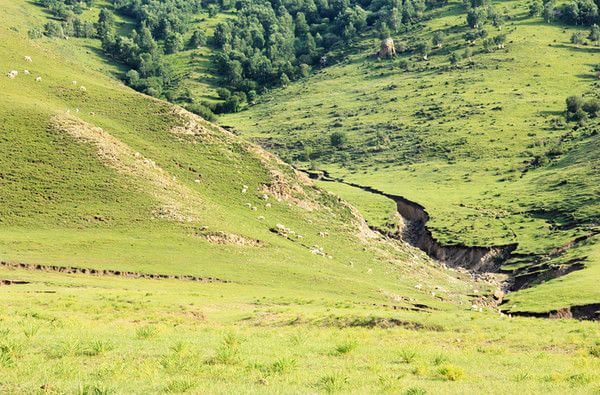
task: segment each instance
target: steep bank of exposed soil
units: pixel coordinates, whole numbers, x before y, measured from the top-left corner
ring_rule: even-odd
[[[424,207],[403,197],[383,192],[371,187],[359,185],[330,177],[327,173],[307,173],[313,178],[325,181],[338,182],[372,193],[387,197],[396,203],[398,214],[403,218],[403,224],[396,232],[388,233],[389,236],[399,238],[411,245],[420,249],[426,253],[432,258],[452,267],[461,267],[469,270],[481,272],[497,272],[504,261],[510,257],[512,251],[517,248],[517,244],[493,246],[444,245],[434,238],[431,232],[426,225],[430,218]]]

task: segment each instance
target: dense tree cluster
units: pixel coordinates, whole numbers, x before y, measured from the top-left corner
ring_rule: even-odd
[[[577,25],[591,25],[600,22],[599,13],[600,0],[572,0],[566,3],[565,3],[558,8],[556,14],[564,22]]]
[[[561,2],[558,6],[555,0],[534,0],[529,3],[529,16],[542,16],[548,22],[557,19],[568,24],[581,25],[591,25],[600,23],[600,0],[572,0],[565,2]]]
[[[83,10],[93,5],[94,0],[42,0],[42,4],[61,22],[51,21],[44,27],[44,33],[49,36],[62,37],[66,36],[95,37],[101,40],[103,50],[111,57],[129,67],[124,79],[129,85],[150,95],[170,98],[177,85],[176,78],[164,59],[164,55],[179,52],[185,47],[194,48],[208,44],[216,48],[213,63],[228,93],[221,92],[222,103],[214,105],[195,105],[196,112],[221,112],[237,112],[243,103],[254,101],[257,94],[270,87],[287,85],[290,81],[307,76],[312,67],[326,65],[332,61],[332,50],[350,43],[367,30],[374,30],[382,37],[407,29],[419,21],[426,9],[445,5],[448,0],[159,0],[111,0],[111,9],[101,9],[97,22],[81,21],[78,16]],[[235,16],[217,25],[212,37],[207,38],[202,30],[192,31],[195,16],[203,9],[212,18],[220,11],[235,9]],[[128,17],[135,22],[135,29],[126,35],[119,34],[115,24],[115,13]],[[431,42],[419,43],[419,51],[425,59],[431,48]],[[440,48],[445,36],[440,32],[434,38],[433,45]]]
[[[95,36],[95,28],[93,22],[82,20],[79,16],[85,9],[92,6],[94,0],[87,0],[83,1],[75,0],[42,0],[41,3],[58,21],[50,21],[44,25],[44,34],[50,37],[57,37],[62,38],[71,36],[74,37],[89,38]]]
[[[386,37],[407,27],[420,19],[427,7],[435,7],[445,4],[446,0],[248,0],[236,2],[238,10],[237,18],[217,24],[212,40],[219,50],[214,57],[214,64],[226,84],[238,95],[242,92],[248,96],[269,86],[286,85],[289,81],[306,76],[311,67],[326,65],[330,60],[329,52],[338,45],[350,43],[368,29],[376,29],[382,37]]]

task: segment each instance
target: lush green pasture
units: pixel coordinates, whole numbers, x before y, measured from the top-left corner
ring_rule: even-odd
[[[6,307],[0,315],[0,387],[4,392],[17,393],[46,391],[52,393],[134,393],[177,392],[204,393],[281,393],[300,392],[323,393],[508,393],[593,393],[599,389],[598,326],[592,323],[500,317],[496,313],[462,312],[413,313],[373,307],[352,297],[345,298],[316,290],[292,291],[285,285],[200,284],[171,280],[160,281],[119,279],[0,270],[1,276],[32,281],[29,285],[2,286],[0,297]]]

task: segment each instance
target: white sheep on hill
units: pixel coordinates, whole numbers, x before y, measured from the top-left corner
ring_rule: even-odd
[[[11,71],[7,73],[7,76],[12,79],[13,79],[18,75],[18,71],[16,70],[11,70]]]
[[[32,62],[32,57],[30,56],[24,56],[24,60],[28,62]]]

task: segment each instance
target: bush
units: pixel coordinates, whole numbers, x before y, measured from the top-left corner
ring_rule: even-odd
[[[222,88],[217,88],[216,91],[220,99],[221,98],[223,100],[228,100],[231,96],[231,92],[226,88],[220,87]]]
[[[191,112],[197,115],[198,115],[208,121],[213,121],[217,118],[216,117],[212,110],[208,107],[202,104],[193,103],[185,106],[186,109]]]
[[[28,31],[28,37],[31,39],[37,39],[42,37],[43,35],[42,31],[37,28],[34,27]]]
[[[330,138],[330,142],[331,146],[336,147],[341,147],[345,145],[347,141],[347,137],[346,137],[345,133],[341,132],[338,131],[331,134]]]
[[[567,111],[570,113],[575,113],[581,109],[583,105],[583,99],[579,96],[568,96],[566,100]]]
[[[582,109],[590,116],[588,117],[595,118],[600,112],[600,101],[597,99],[589,99],[591,100],[585,102],[582,107]]]

